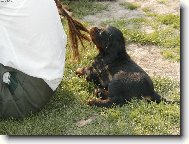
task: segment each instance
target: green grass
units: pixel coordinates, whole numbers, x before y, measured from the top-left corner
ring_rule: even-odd
[[[162,55],[167,59],[171,59],[176,61],[180,61],[180,54],[179,56],[180,51],[180,47],[177,47],[173,49],[169,49],[162,51]]]
[[[180,105],[174,104],[168,104],[166,105],[162,103],[158,104],[154,103],[149,104],[142,100],[138,100],[134,99],[129,103],[121,107],[113,107],[108,109],[102,108],[91,107],[86,104],[87,100],[94,96],[93,94],[93,90],[95,86],[91,83],[86,82],[84,78],[79,78],[75,75],[75,71],[78,67],[82,67],[91,64],[93,58],[97,53],[96,47],[86,42],[85,44],[86,48],[80,51],[82,59],[79,63],[73,63],[71,59],[71,52],[69,48],[69,44],[68,42],[66,57],[66,66],[63,80],[57,89],[55,94],[47,105],[38,113],[23,120],[15,120],[11,119],[7,120],[0,120],[0,134],[9,135],[180,135]],[[103,24],[111,24],[121,29],[128,43],[136,43],[148,45],[157,45],[162,47],[162,54],[167,58],[174,60],[177,56],[178,62],[180,58],[180,39],[178,31],[179,30],[178,25],[174,26],[175,21],[168,23],[166,23],[163,17],[157,14],[152,14],[145,18],[122,19],[117,21],[109,21]],[[152,77],[156,91],[161,95],[171,100],[180,100],[180,93],[179,82],[163,77]],[[96,8],[93,9],[94,4],[99,11],[102,7],[93,3],[91,7],[88,1],[81,0],[78,2],[73,2],[69,3],[77,17],[82,17],[89,13],[94,13]],[[95,116],[97,118],[85,126],[80,127],[77,125],[79,121],[88,119]],[[142,31],[140,27],[145,25],[150,26],[155,30],[152,33],[148,34]],[[167,26],[162,29],[161,25]],[[68,0],[63,2],[68,3]],[[64,24],[67,30],[66,23]]]
[[[107,7],[107,5],[105,4],[101,4],[94,2],[96,1],[83,0],[75,1],[71,1],[71,2],[66,0],[62,0],[63,4],[65,4],[69,6],[69,9],[70,7],[73,13],[75,15],[73,16],[80,19],[87,15],[90,15],[91,13],[91,15],[106,9]]]
[[[149,7],[144,7],[142,10],[147,13],[147,12],[151,12],[151,8]]]
[[[139,5],[135,3],[125,2],[126,3],[121,3],[122,6],[127,9],[131,10],[135,10],[140,7],[139,6]]]
[[[158,3],[163,4],[167,4],[168,2],[168,0],[157,0]]]
[[[94,84],[86,82],[84,78],[79,78],[75,75],[74,70],[78,67],[90,64],[93,56],[96,55],[96,51],[95,47],[88,45],[88,46],[84,53],[82,53],[83,60],[79,63],[73,64],[69,57],[71,55],[69,49],[67,52],[67,57],[65,73],[64,79],[61,84],[58,88],[54,96],[44,109],[36,115],[34,115],[21,121],[11,120],[0,120],[0,134],[19,135],[180,135],[180,106],[176,104],[165,105],[162,103],[158,104],[154,103],[149,104],[142,100],[134,100],[128,104],[121,107],[117,107],[115,106],[109,109],[92,107],[88,106],[86,103],[89,98],[93,97]],[[153,77],[155,88],[158,93],[167,98],[173,100],[180,100],[180,92],[178,88],[178,82],[173,81],[167,78],[157,77]],[[78,127],[77,124],[80,120],[85,120],[93,116],[96,116],[96,119],[90,123],[82,127]]]
[[[180,16],[178,15],[169,14],[165,15],[158,15],[157,17],[159,21],[163,24],[167,25],[171,25],[175,28],[177,29],[180,28]]]

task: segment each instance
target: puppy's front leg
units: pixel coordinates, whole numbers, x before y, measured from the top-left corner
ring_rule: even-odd
[[[100,88],[97,88],[96,90],[95,88],[94,95],[97,95],[95,96],[101,99],[105,99],[104,100],[108,98],[109,94],[108,90]]]
[[[103,99],[97,98],[99,99],[89,100],[88,104],[91,106],[104,107],[111,107],[113,105],[114,101],[112,98]]]
[[[92,70],[93,72],[93,68],[91,67],[85,67],[83,68],[78,68],[75,73],[76,73],[76,75],[80,77],[85,75],[89,75],[91,72]]]

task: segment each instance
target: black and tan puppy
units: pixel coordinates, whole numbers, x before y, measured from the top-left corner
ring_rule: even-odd
[[[140,99],[144,98],[158,103],[162,100],[167,101],[161,98],[154,90],[153,82],[145,71],[133,61],[127,53],[125,49],[125,41],[122,32],[116,28],[111,26],[107,26],[106,28],[101,28],[95,27],[91,28],[90,33],[91,39],[98,49],[99,53],[94,59],[92,66],[84,68],[78,68],[76,71],[77,76],[86,75],[86,79],[89,81],[93,81],[98,87],[96,93],[99,98],[89,101],[89,105],[93,105],[101,107],[109,107],[113,104],[121,105],[125,103],[135,97]]]

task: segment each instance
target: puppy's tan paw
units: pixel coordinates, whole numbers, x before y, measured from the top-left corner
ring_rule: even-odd
[[[97,100],[92,99],[94,100],[89,100],[88,103],[89,106],[91,106],[95,105],[96,101]]]
[[[75,73],[76,73],[76,75],[80,77],[81,76],[85,75],[85,73],[84,68],[78,68]]]

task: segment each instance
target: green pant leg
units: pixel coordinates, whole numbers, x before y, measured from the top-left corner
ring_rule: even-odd
[[[23,118],[27,116],[32,113],[35,113],[41,109],[49,100],[52,96],[53,92],[49,86],[41,79],[29,76],[15,69],[10,68],[8,67],[4,67],[4,66],[0,64],[0,74],[1,79],[0,86],[0,118]],[[9,71],[11,75],[10,82],[9,84],[4,83],[2,80],[3,73],[7,72],[5,71]]]

